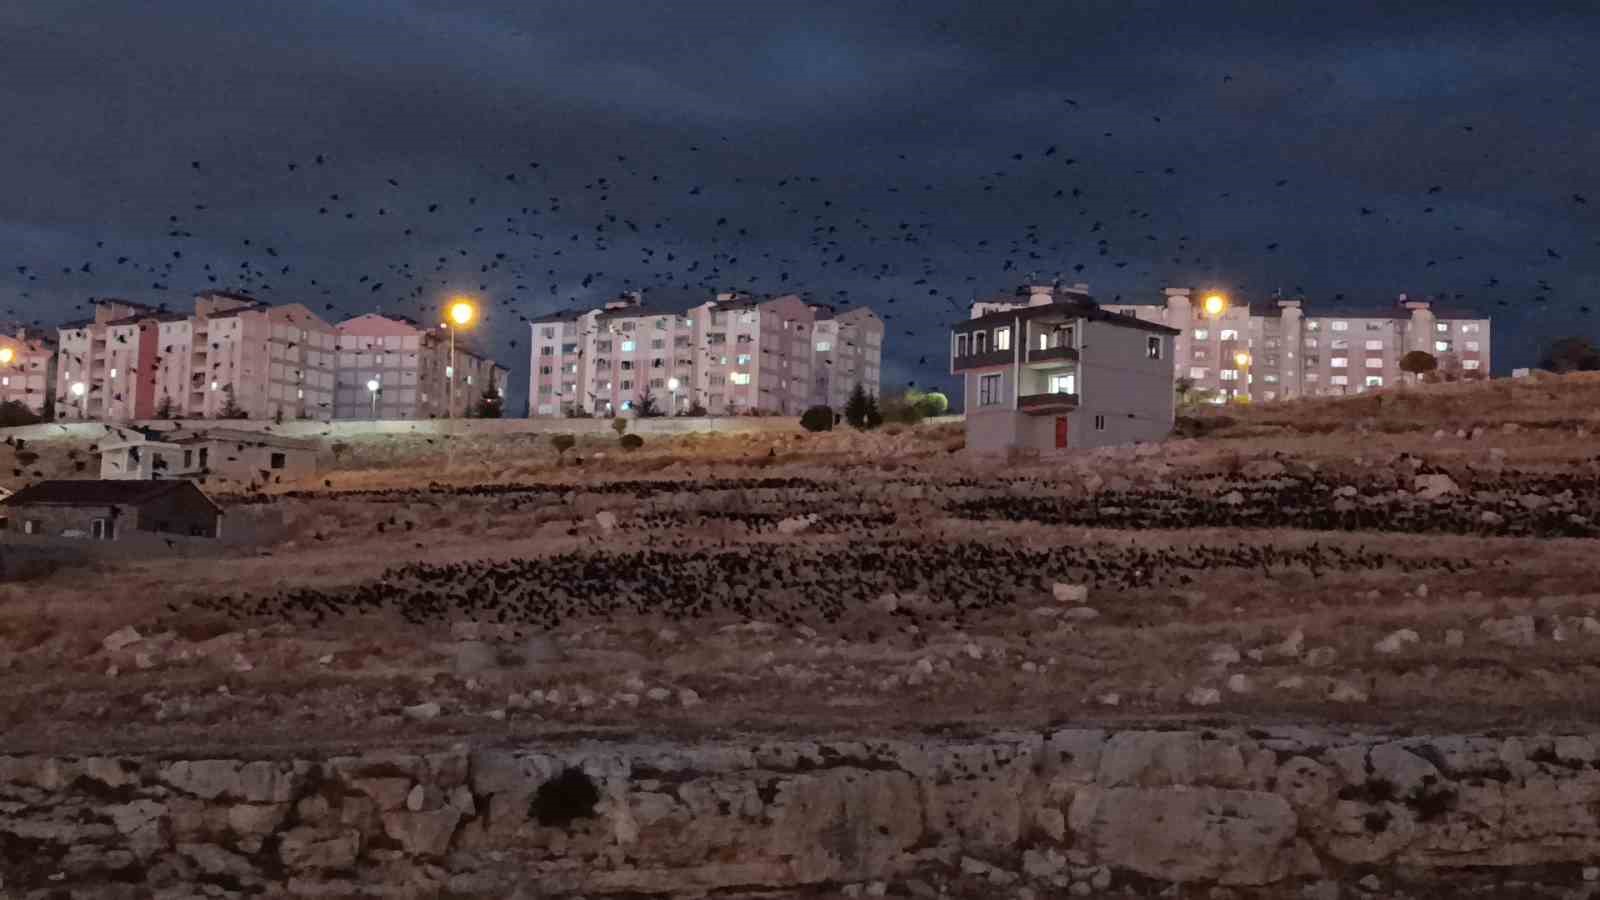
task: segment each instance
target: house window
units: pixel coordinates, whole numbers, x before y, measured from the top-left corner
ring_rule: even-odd
[[[554,327],[547,327],[543,329],[543,337],[547,339],[554,339],[556,335]]]
[[[1330,360],[1330,365],[1334,368],[1348,368],[1348,358],[1344,357],[1335,357]]]
[[[1162,347],[1161,338],[1157,336],[1152,336],[1147,338],[1147,358],[1154,360],[1158,360],[1162,358]]]
[[[984,354],[987,350],[987,332],[975,332],[972,336],[972,351],[973,355]]]
[[[1460,325],[1460,331],[1464,334],[1477,334],[1480,330],[1480,323],[1464,323]]]
[[[1330,341],[1330,347],[1333,349],[1348,349],[1349,345],[1349,340],[1342,338],[1335,338]]]
[[[1204,367],[1191,367],[1189,371],[1189,378],[1197,380],[1207,378],[1208,370]]]
[[[1381,387],[1383,384],[1383,378],[1380,376],[1376,376],[1368,375],[1365,380],[1365,385],[1368,387]]]
[[[23,528],[23,534],[34,535],[40,533],[40,524],[38,520],[27,519],[22,522]]]
[[[1442,353],[1449,352],[1451,348],[1451,343],[1448,341],[1435,341],[1435,351]]]
[[[183,466],[186,470],[192,467],[193,455],[193,450],[185,450],[183,457]]]
[[[276,470],[285,468],[286,460],[286,455],[283,453],[271,453],[269,461],[269,467]]]
[[[748,385],[751,380],[751,374],[743,372],[735,372],[730,375],[731,382],[736,385]]]
[[[1479,360],[1466,360],[1462,362],[1463,369],[1468,370],[1475,370],[1479,369],[1481,364]]]
[[[1238,374],[1237,370],[1229,369],[1223,369],[1219,371],[1219,378],[1223,381],[1234,381],[1238,379]]]
[[[1193,335],[1195,340],[1209,340],[1209,329],[1195,329]]]
[[[1321,327],[1321,322],[1314,320],[1305,322],[1305,330],[1313,332],[1319,331]]]
[[[738,354],[736,358],[737,364],[742,365],[749,365],[752,359],[751,354]]]
[[[98,518],[91,521],[91,534],[92,538],[101,540],[109,538],[109,529],[107,520]]]
[[[1384,347],[1383,341],[1379,340],[1367,340],[1365,343],[1365,349],[1371,351],[1381,351]]]
[[[1367,357],[1364,362],[1366,368],[1373,369],[1382,369],[1384,365],[1382,358],[1371,357]]]
[[[827,352],[831,351],[831,342],[827,341],[817,341],[814,348],[818,352]],[[964,355],[965,343],[966,345],[965,335],[957,335],[957,355]]]
[[[1267,374],[1263,376],[1264,383],[1274,384],[1278,383],[1279,379],[1278,375],[1274,374]]]
[[[1224,329],[1220,331],[1220,340],[1225,341],[1229,341],[1236,340],[1238,336],[1237,330],[1231,329]]]
[[[1011,330],[1008,326],[1003,328],[998,328],[994,330],[994,348],[996,351],[1009,350]]]
[[[1367,321],[1365,324],[1365,331],[1374,332],[1383,330],[1389,323],[1380,321]]]
[[[1055,374],[1050,376],[1048,382],[1050,393],[1075,394],[1075,374],[1071,373]]]
[[[1332,375],[1329,380],[1330,384],[1337,386],[1348,385],[1348,380],[1347,376],[1341,375]]]
[[[1445,322],[1437,322],[1435,327],[1437,332],[1447,334],[1449,331],[1449,324]]]
[[[1334,331],[1348,331],[1348,322],[1344,321],[1334,321],[1330,323],[1330,329]]]
[[[1001,382],[1001,375],[997,373],[982,375],[979,380],[979,406],[992,406],[1000,404]]]
[[[1480,350],[1480,343],[1477,341],[1466,341],[1464,345],[1466,351],[1472,352],[1476,352]]]
[[[1103,415],[1096,415],[1094,418],[1094,429],[1097,431],[1104,431],[1106,427],[1106,417]]]

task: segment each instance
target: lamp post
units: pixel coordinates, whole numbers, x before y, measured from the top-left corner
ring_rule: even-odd
[[[71,394],[82,401],[80,415],[80,419],[87,419],[87,387],[84,382],[80,381],[72,384],[69,389]]]
[[[15,353],[13,349],[8,347],[0,347],[0,368],[6,368],[11,366],[15,358]]]
[[[1250,366],[1252,359],[1248,352],[1241,351],[1236,353],[1234,359],[1239,370],[1241,378],[1244,384],[1244,391],[1243,402],[1248,402],[1251,395],[1249,377]]]
[[[680,381],[676,377],[668,378],[667,384],[671,397],[672,411],[671,415],[678,416],[678,408],[676,400],[676,393],[680,386]]]
[[[455,412],[453,399],[456,374],[455,334],[458,329],[470,325],[476,316],[476,308],[472,302],[464,298],[459,298],[450,304],[447,311],[448,322],[443,324],[448,329],[450,337],[449,352],[449,360],[446,372],[448,381],[446,418],[454,417]]]
[[[366,381],[366,386],[369,391],[371,400],[372,418],[375,422],[378,418],[377,409],[377,400],[381,387],[380,382],[375,378]]]

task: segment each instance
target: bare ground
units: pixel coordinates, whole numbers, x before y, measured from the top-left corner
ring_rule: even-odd
[[[330,474],[231,500],[228,522],[278,521],[266,545],[185,557],[99,560],[0,586],[0,740],[5,749],[272,747],[596,735],[979,733],[1057,723],[1331,723],[1375,730],[1585,730],[1592,726],[1600,664],[1600,445],[1600,380],[1575,377],[1388,392],[1356,398],[1204,413],[1168,444],[1006,464],[968,457],[950,426],[874,434],[691,436],[622,453],[611,440],[583,443],[559,463],[546,438],[438,442],[398,437],[346,442]],[[44,442],[36,466],[70,464],[67,446]],[[104,639],[130,625],[139,639],[111,651]]]

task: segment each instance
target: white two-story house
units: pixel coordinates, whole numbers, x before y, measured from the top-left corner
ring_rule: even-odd
[[[1102,309],[1085,293],[1045,286],[1019,288],[1015,299],[974,303],[972,318],[953,328],[951,339],[951,372],[962,376],[967,448],[975,451],[1048,450],[1078,449],[1163,439],[1174,425],[1175,397],[1172,356],[1177,329]]]

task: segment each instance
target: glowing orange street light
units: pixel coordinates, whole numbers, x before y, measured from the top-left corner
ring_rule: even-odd
[[[446,419],[454,416],[454,387],[456,375],[455,333],[457,329],[470,325],[475,319],[477,312],[476,306],[467,298],[456,298],[445,311],[450,322],[443,325],[448,328],[450,335],[449,361],[446,372],[448,384]]]
[[[1222,293],[1211,293],[1204,298],[1203,309],[1207,317],[1214,319],[1222,315],[1228,308],[1227,298]]]
[[[0,366],[6,365],[10,365],[15,357],[13,349],[9,347],[0,347]]]

